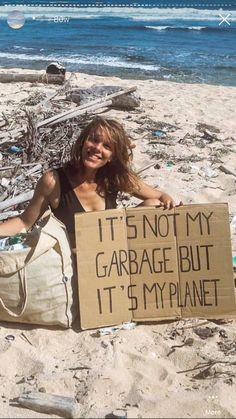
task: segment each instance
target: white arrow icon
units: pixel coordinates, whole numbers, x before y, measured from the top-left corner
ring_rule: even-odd
[[[224,22],[228,24],[230,27],[230,21],[229,23],[228,19],[231,15],[231,13],[230,13],[225,17],[220,14],[219,15],[221,18],[222,19],[220,23],[219,22],[219,26]]]

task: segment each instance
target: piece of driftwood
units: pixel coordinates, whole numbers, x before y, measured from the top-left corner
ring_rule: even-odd
[[[5,120],[1,120],[0,123],[0,129],[6,126],[7,125],[8,125],[7,121]]]
[[[106,101],[102,103],[96,104],[93,106],[84,105],[80,106],[68,111],[59,114],[42,121],[37,124],[37,128],[40,128],[44,126],[51,126],[59,122],[76,117],[76,116],[87,112],[93,109],[93,110],[98,108],[102,106],[104,107],[104,103],[106,104],[107,102],[111,105],[111,101]]]
[[[25,178],[29,176],[36,176],[41,173],[42,169],[42,165],[40,164],[36,164],[36,165],[30,168],[30,169],[16,177],[11,180],[11,184],[13,185],[15,183],[20,181],[24,181]]]
[[[42,121],[37,124],[37,128],[48,125],[52,125],[51,123],[55,121],[57,121],[65,116],[68,116],[68,119],[76,116],[76,112],[78,112],[81,110],[85,111],[83,113],[87,112],[92,106],[97,104],[104,105],[104,101],[106,101],[110,100],[115,97],[119,96],[123,94],[134,92],[137,89],[136,86],[130,88],[129,89],[121,90],[112,94],[99,98],[77,107],[71,110],[64,112]],[[72,114],[73,116],[70,115]]]
[[[137,171],[136,173],[139,174],[148,169],[158,164],[159,163],[157,162],[161,160],[157,160],[156,161],[150,164],[145,166]]]
[[[64,116],[63,116],[48,124],[48,126],[52,126],[56,124],[73,118],[83,114],[89,111],[90,112],[100,109],[103,109],[104,111],[104,107],[107,108],[112,104],[112,100],[104,100],[103,102],[90,106],[85,109],[75,110],[68,115]]]
[[[236,177],[236,172],[230,169],[229,169],[223,165],[221,165],[220,164],[219,169],[225,173],[226,174],[230,174]]]
[[[37,162],[22,164],[20,163],[19,165],[15,164],[14,166],[10,166],[0,167],[0,171],[10,170],[14,169],[18,166],[20,167],[24,167],[37,166],[38,164],[43,165],[44,163],[45,162]]]
[[[22,128],[12,129],[14,130],[9,130],[6,132],[0,133],[0,144],[2,144],[5,142],[18,139],[22,137],[22,136],[25,132],[27,127],[25,126],[20,127]]]
[[[21,82],[29,82],[31,83],[36,82],[48,84],[63,84],[65,80],[65,76],[63,75],[40,74],[39,73],[33,74],[35,73],[29,74],[25,73],[19,74],[21,73],[0,73],[0,83]]]
[[[0,221],[6,220],[6,219],[19,216],[20,215],[22,211],[7,211],[0,214]]]
[[[92,85],[91,87],[87,88],[77,88],[79,87],[71,88],[70,90],[66,92],[66,96],[67,100],[69,100],[79,105],[87,104],[88,103],[100,98],[105,98],[105,97],[114,93],[119,92],[124,89],[120,86],[102,85]]]
[[[44,413],[48,414],[57,415],[61,417],[70,418],[79,418],[79,405],[75,398],[68,397],[38,392],[32,392],[30,393],[24,393],[15,400],[22,406],[40,413]]]
[[[67,100],[70,100],[79,105],[82,105],[90,103],[98,99],[104,99],[111,95],[118,93],[119,98],[122,93],[123,90],[124,94],[131,93],[133,93],[136,89],[136,87],[132,87],[128,89],[130,91],[124,91],[124,89],[120,86],[98,85],[94,85],[88,88],[72,88],[66,92],[66,96]],[[134,88],[135,90],[132,89]]]
[[[8,196],[8,192],[6,191],[4,191],[0,196],[0,202],[5,200]]]
[[[64,85],[64,86],[57,89],[56,92],[55,92],[42,101],[37,105],[38,107],[41,106],[45,106],[49,101],[55,97],[70,84],[72,77],[73,79],[74,74],[71,74],[69,78]]]
[[[4,210],[14,206],[28,201],[32,198],[33,194],[34,191],[32,190],[25,192],[16,196],[13,198],[8,199],[2,202],[0,202],[0,212]]]
[[[7,125],[11,125],[10,124],[8,117],[4,114],[6,113],[2,112],[3,119],[5,120]]]

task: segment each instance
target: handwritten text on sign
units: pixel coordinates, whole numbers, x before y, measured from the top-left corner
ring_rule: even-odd
[[[222,256],[231,262],[227,212],[227,206],[223,204],[182,206],[172,210],[166,210],[154,208],[141,208],[121,210],[111,210],[76,216],[77,257],[80,295],[80,306],[82,297],[86,296],[86,314],[89,300],[94,315],[107,323],[118,317],[121,310],[128,318],[140,319],[178,316],[182,316],[184,307],[190,315],[196,315],[198,309],[204,309],[209,317],[209,310],[217,309],[221,312],[225,303],[225,295],[226,289],[232,289],[232,271],[225,269],[225,260],[222,264]],[[229,301],[232,309],[233,299],[228,295]]]

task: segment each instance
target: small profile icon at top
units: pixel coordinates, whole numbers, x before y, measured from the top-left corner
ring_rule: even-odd
[[[20,11],[15,10],[15,11],[10,12],[7,17],[7,22],[10,28],[11,27],[13,29],[19,29],[23,27],[25,22],[25,18],[24,14]]]

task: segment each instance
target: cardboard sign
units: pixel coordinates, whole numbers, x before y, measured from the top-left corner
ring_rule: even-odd
[[[82,329],[112,325],[129,321],[151,321],[164,319],[194,317],[216,318],[234,315],[236,311],[234,291],[232,259],[228,209],[227,204],[201,204],[181,206],[171,210],[164,210],[160,208],[142,207],[75,214],[77,262],[81,324]]]

